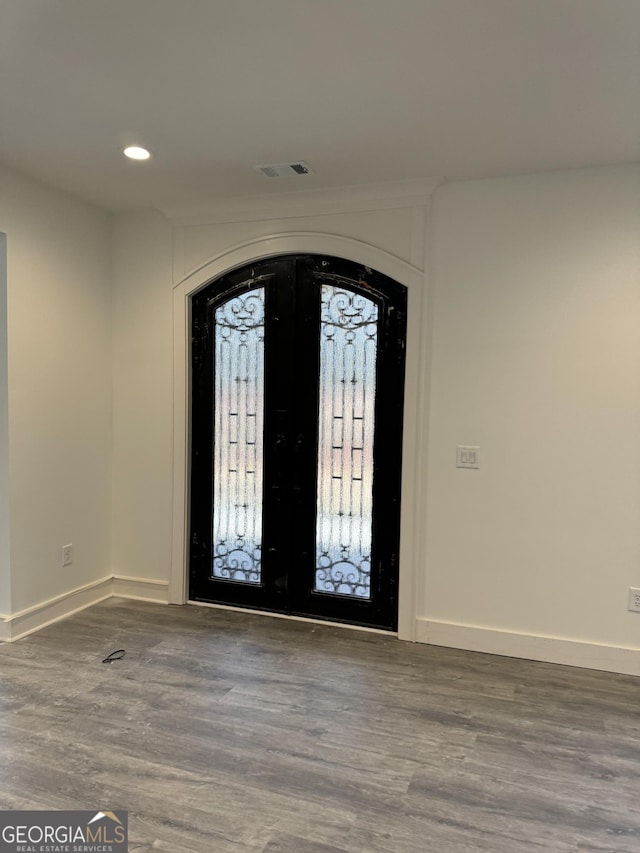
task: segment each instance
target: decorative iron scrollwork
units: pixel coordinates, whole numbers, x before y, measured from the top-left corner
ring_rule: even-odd
[[[320,379],[315,592],[370,598],[372,519],[374,422],[378,339],[378,305],[367,296],[336,285],[323,284],[321,296]]]
[[[217,308],[215,314],[216,332],[222,335],[224,339],[229,339],[232,330],[244,332],[264,330],[265,312],[264,294],[262,289],[249,291],[227,301]]]
[[[316,573],[316,591],[370,598],[371,561],[369,556],[363,557],[357,564],[348,559],[349,554],[344,552],[338,560],[333,560],[326,551],[317,556]]]
[[[263,425],[264,395],[264,333],[265,311],[264,288],[260,287],[245,292],[226,301],[215,309],[214,451],[213,556],[211,572],[214,578],[257,585],[261,580]]]
[[[324,285],[322,289],[322,334],[328,337],[333,335],[332,326],[350,332],[364,327],[368,338],[375,339],[377,332],[378,310],[376,303],[364,295],[331,286]],[[356,340],[355,335],[348,335],[347,340],[352,343]]]
[[[259,583],[261,571],[261,549],[258,544],[252,548],[240,540],[233,545],[229,545],[223,541],[216,543],[214,548],[213,567],[213,576],[219,579],[223,579],[246,583]]]

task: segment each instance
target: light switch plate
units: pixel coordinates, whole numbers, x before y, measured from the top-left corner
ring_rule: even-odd
[[[479,446],[457,446],[456,451],[456,467],[471,469],[479,469]]]

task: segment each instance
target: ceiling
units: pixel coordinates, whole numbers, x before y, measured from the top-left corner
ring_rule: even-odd
[[[110,210],[195,204],[224,197],[385,182],[483,177],[640,160],[640,0],[0,0],[0,161]],[[315,170],[315,175],[270,180],[254,171],[252,165],[303,159]],[[145,145],[155,154],[146,164],[124,160],[120,148],[131,143]]]

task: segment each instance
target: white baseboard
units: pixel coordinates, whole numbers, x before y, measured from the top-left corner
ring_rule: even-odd
[[[117,597],[167,604],[168,602],[168,593],[169,585],[168,581],[114,575],[112,594]]]
[[[0,642],[7,642],[11,640],[10,633],[10,629],[8,619],[10,618],[6,615],[0,614]]]
[[[120,576],[108,576],[10,615],[0,615],[0,641],[12,642],[77,612],[114,596],[166,604],[168,600],[168,582],[164,581]]]
[[[5,640],[14,641],[85,608],[111,597],[113,577],[106,577],[52,598],[33,606],[4,617],[5,632],[10,636],[5,636]]]
[[[416,635],[417,642],[465,650],[611,672],[640,676],[640,648],[617,647],[562,638],[521,634],[481,627],[418,619]]]

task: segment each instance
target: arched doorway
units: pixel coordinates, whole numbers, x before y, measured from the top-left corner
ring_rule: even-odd
[[[286,255],[250,264],[212,281],[192,298],[191,523],[189,557],[189,599],[237,605],[396,630],[397,623],[398,557],[400,517],[400,486],[407,288],[383,275],[350,261],[320,255]]]

